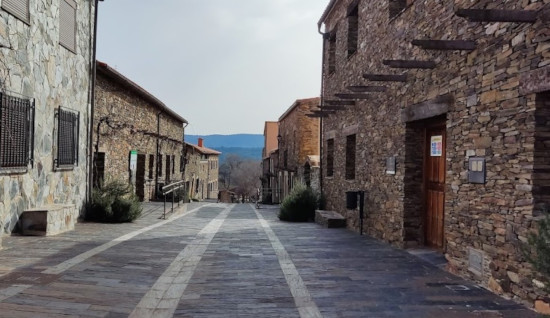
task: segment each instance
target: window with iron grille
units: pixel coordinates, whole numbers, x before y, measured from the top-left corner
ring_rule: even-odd
[[[157,174],[160,178],[162,175],[163,165],[162,156],[163,158],[162,154],[158,154],[157,159],[157,164],[158,162],[157,169]]]
[[[103,185],[105,169],[105,153],[103,152],[95,152],[94,154],[93,169],[93,183],[95,188],[99,188]]]
[[[348,57],[356,53],[358,45],[359,18],[359,10],[358,1],[354,1],[348,10],[348,50]]]
[[[33,158],[34,138],[34,101],[29,100],[7,95],[0,92],[0,168],[4,169],[17,168],[27,168],[28,164],[32,162]]]
[[[355,172],[356,150],[356,135],[354,134],[346,137],[346,164],[345,168],[346,168],[345,174],[346,180],[351,180],[355,179]]]
[[[328,139],[327,142],[327,174],[328,178],[333,176],[334,168],[334,139]]]
[[[65,167],[78,166],[78,161],[79,153],[78,149],[79,141],[79,133],[80,113],[66,108],[59,107],[56,114],[57,124],[57,156],[54,161],[57,167]]]
[[[6,11],[10,13],[27,24],[30,23],[29,0],[2,0],[1,7]]]
[[[76,17],[77,3],[73,0],[60,0],[60,19],[59,23],[60,29],[59,38],[59,42],[61,45],[74,53],[76,52],[76,29],[77,31]]]
[[[336,71],[336,37],[337,31],[335,28],[328,36],[328,71],[330,75]]]

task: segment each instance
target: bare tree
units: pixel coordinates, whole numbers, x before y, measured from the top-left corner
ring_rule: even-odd
[[[237,195],[243,199],[256,194],[256,189],[260,187],[261,165],[259,161],[247,160],[235,154],[229,154],[226,158],[226,162],[220,166],[220,182],[225,188],[236,192]]]

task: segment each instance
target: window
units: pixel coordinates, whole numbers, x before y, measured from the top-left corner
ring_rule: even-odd
[[[328,139],[327,142],[327,174],[328,178],[333,176],[334,168],[334,139]]]
[[[93,183],[95,188],[98,188],[103,185],[104,178],[105,164],[105,153],[103,152],[95,152],[94,154],[93,179]]]
[[[19,98],[0,93],[0,168],[27,168],[27,164],[32,163],[33,158],[34,138],[34,101]]]
[[[59,25],[60,29],[59,34],[59,42],[62,46],[75,53],[76,51],[76,10],[77,6],[75,0],[60,0],[60,20]]]
[[[149,163],[148,167],[149,167],[148,173],[148,177],[151,181],[153,179],[154,175],[154,155],[150,154],[149,157]]]
[[[184,156],[180,156],[180,172],[184,172],[184,168],[185,158]]]
[[[346,180],[351,180],[355,179],[355,168],[356,146],[356,135],[354,134],[346,137],[346,169],[345,174]]]
[[[166,174],[165,178],[167,182],[170,181],[170,173],[171,169],[170,165],[171,161],[171,157],[170,155],[166,155]]]
[[[358,42],[358,38],[359,16],[359,10],[358,1],[354,1],[350,6],[348,10],[348,17],[347,15],[348,21],[348,57],[349,57],[357,52]]]
[[[172,155],[172,174],[176,173],[175,172],[175,155]]]
[[[285,150],[283,156],[284,156],[283,158],[284,162],[284,166],[286,169],[288,162],[288,150]]]
[[[60,107],[59,107],[56,115],[57,119],[57,157],[55,160],[56,167],[60,167],[77,166],[79,154],[78,150],[79,140],[79,128],[80,116],[79,112]]]
[[[157,174],[160,178],[162,175],[162,170],[163,166],[162,168],[163,160],[162,162],[163,157],[162,154],[158,154],[158,158],[157,163],[158,164],[157,169]]]
[[[328,71],[330,75],[336,71],[336,35],[337,31],[333,30],[329,35],[328,42]]]
[[[389,4],[389,18],[391,19],[395,17],[401,13],[407,6],[407,2],[413,2],[410,0],[387,0],[389,1],[388,6]]]
[[[29,0],[2,0],[1,7],[5,10],[13,15],[17,18],[29,24],[30,22]]]

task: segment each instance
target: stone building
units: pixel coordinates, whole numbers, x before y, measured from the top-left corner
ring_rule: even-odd
[[[97,75],[94,119],[93,123],[94,131],[93,137],[94,149],[94,182],[96,186],[105,178],[116,179],[130,182],[135,185],[136,194],[145,202],[156,198],[155,190],[160,196],[160,190],[156,190],[164,185],[183,180],[184,163],[184,129],[187,121],[168,107],[164,103],[105,63],[97,62]]]
[[[313,98],[296,100],[283,114],[279,119],[278,152],[278,182],[280,189],[281,201],[287,196],[295,182],[307,183],[304,177],[304,168],[307,162],[308,156],[318,156],[320,152],[319,136],[320,132],[320,122],[319,118],[313,118],[305,115],[317,110],[321,100],[317,97]]]
[[[521,247],[549,200],[549,165],[550,33],[547,20],[550,4],[548,0],[516,1],[494,0],[489,1],[451,0],[434,1],[416,0],[399,1],[331,0],[319,22],[319,30],[323,29],[324,49],[322,106],[323,128],[323,191],[328,200],[328,207],[344,215],[350,228],[357,230],[359,226],[358,211],[346,209],[346,191],[366,191],[366,210],[365,229],[371,235],[401,247],[428,246],[446,255],[449,270],[476,281],[496,292],[531,303],[540,303],[543,293],[530,266],[521,255]]]
[[[219,156],[221,152],[205,147],[203,139],[199,137],[198,141],[198,145],[191,144],[186,142],[186,157],[187,163],[185,173],[186,188],[190,199],[202,200],[209,199],[217,199],[218,195],[219,161]]]
[[[91,89],[92,52],[91,43],[93,24],[94,1],[70,0],[2,0],[0,6],[0,235],[14,231],[23,211],[35,209],[58,212],[56,219],[62,220],[60,226],[66,229],[72,228],[78,217],[82,215],[88,189],[87,182],[89,162],[87,156],[88,136],[88,124],[91,107],[89,98]]]
[[[277,151],[278,147],[278,122],[270,121],[266,121],[264,127],[264,146],[262,152],[262,178],[261,176],[262,184],[262,201],[265,203],[278,203],[278,192],[277,194],[278,187],[276,174],[274,170],[275,168],[273,165],[274,163],[272,159],[273,153]]]

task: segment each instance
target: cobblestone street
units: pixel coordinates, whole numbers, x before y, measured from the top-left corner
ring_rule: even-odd
[[[5,237],[0,255],[0,317],[298,317],[537,317],[534,312],[443,271],[407,252],[344,229],[326,229],[312,223],[285,223],[277,220],[277,208],[265,206],[258,210],[249,204],[192,203],[184,206],[166,220],[161,218],[161,205],[149,205],[142,218],[131,224],[111,224],[79,223],[74,231],[51,237]]]

